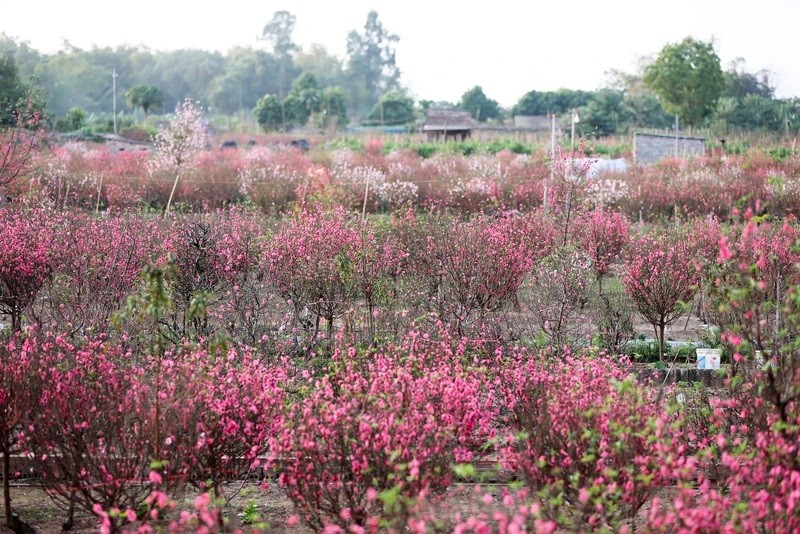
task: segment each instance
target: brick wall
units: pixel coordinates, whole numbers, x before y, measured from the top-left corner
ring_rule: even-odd
[[[676,153],[676,139],[675,135],[653,134],[648,134],[638,132],[634,133],[634,164],[641,165],[647,165],[655,163],[665,157],[674,157]],[[705,138],[678,136],[677,141],[677,156],[681,158],[700,156],[705,153]]]

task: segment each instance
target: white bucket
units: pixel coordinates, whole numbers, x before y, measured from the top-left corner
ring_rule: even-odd
[[[697,360],[697,369],[716,370],[720,369],[720,364],[722,353],[722,349],[702,348],[696,348]]]

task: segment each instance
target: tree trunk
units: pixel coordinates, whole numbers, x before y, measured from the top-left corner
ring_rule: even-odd
[[[8,437],[5,432],[4,432],[0,439],[2,439],[2,444],[3,466],[2,470],[3,478],[3,499],[5,515],[5,523],[7,527],[11,528],[11,514],[10,479],[10,449],[8,443]]]
[[[17,333],[21,331],[21,311],[16,303],[12,304],[11,317],[11,330],[12,336]]]
[[[179,170],[176,174],[172,189],[165,209],[164,216],[165,217],[168,215],[170,208],[174,195],[178,182],[180,174]]]

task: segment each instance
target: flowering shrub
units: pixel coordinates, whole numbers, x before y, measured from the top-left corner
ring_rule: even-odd
[[[12,474],[11,469],[11,456],[13,452],[18,452],[23,430],[29,427],[37,412],[35,408],[42,388],[48,385],[37,378],[41,370],[53,363],[39,351],[18,351],[18,345],[13,341],[7,344],[0,344],[0,450],[3,462],[2,470],[3,486],[4,521],[6,526],[11,527],[13,510],[10,491]]]
[[[425,336],[412,333],[401,346],[389,346],[370,355],[360,364],[355,347],[336,355],[342,364],[334,373],[319,380],[310,395],[293,407],[279,444],[284,463],[280,479],[303,521],[318,532],[330,524],[346,529],[356,526],[372,530],[404,521],[406,501],[440,493],[451,483],[451,463],[470,461],[478,447],[493,434],[490,423],[494,417],[491,396],[481,372],[462,364],[446,342],[431,343]]]
[[[70,520],[75,505],[95,515],[100,510],[139,508],[149,492],[149,484],[142,484],[151,460],[158,457],[158,441],[153,433],[152,403],[141,386],[142,370],[120,364],[131,357],[96,340],[83,347],[75,347],[65,337],[31,336],[9,348],[23,358],[35,353],[41,361],[36,382],[42,385],[38,398],[33,397],[32,416],[25,434],[25,445],[37,460],[37,475],[41,478],[50,497],[70,510]]]
[[[433,233],[428,239],[427,248],[429,270],[426,275],[432,288],[435,288],[435,305],[440,319],[447,323],[452,322],[454,330],[458,335],[464,335],[468,329],[474,332],[483,327],[491,315],[500,311],[507,305],[516,301],[517,292],[531,267],[533,259],[524,246],[506,230],[506,221],[477,220],[463,223],[455,221]],[[469,328],[472,321],[476,322],[477,329]]]
[[[28,99],[23,106],[19,106],[13,113],[15,124],[10,127],[0,129],[0,191],[10,186],[19,179],[25,177],[32,169],[32,163],[40,144],[44,139],[43,122],[43,113],[34,99]]]
[[[174,183],[164,213],[168,213],[180,176],[192,167],[195,157],[208,143],[206,127],[201,110],[196,104],[188,99],[176,106],[175,114],[167,127],[160,130],[154,139],[153,157],[149,162],[149,169],[151,173],[165,172],[170,176],[174,175]]]
[[[53,270],[54,265],[53,254],[56,249],[54,239],[55,216],[45,210],[22,210],[0,209],[0,312],[10,316],[12,333],[21,329],[23,316],[31,307]]]
[[[798,458],[800,415],[796,401],[776,391],[769,385],[775,378],[760,372],[750,377],[752,382],[731,382],[731,393],[722,398],[709,399],[693,412],[701,414],[699,425],[690,425],[686,434],[693,458],[699,468],[695,484],[681,484],[672,500],[654,498],[646,517],[648,530],[653,532],[748,531],[792,532],[800,528],[800,513],[797,497],[800,491],[800,464]]]
[[[734,227],[732,236],[719,236],[717,251],[716,268],[706,270],[707,311],[715,322],[737,338],[742,338],[750,343],[753,350],[776,351],[790,343],[796,331],[793,324],[784,320],[785,309],[791,310],[791,298],[800,278],[796,267],[800,257],[795,247],[798,239],[797,229],[787,221],[783,224],[757,223],[752,220],[740,227]]]
[[[540,517],[553,522],[554,526],[567,529],[618,529],[627,523],[632,525],[643,504],[651,498],[662,484],[671,482],[672,473],[665,468],[672,430],[655,396],[633,382],[623,367],[606,358],[591,359],[566,353],[556,361],[546,362],[533,359],[512,359],[504,369],[498,381],[504,406],[508,409],[508,425],[512,436],[502,451],[504,465],[522,475],[537,505]]]
[[[598,282],[602,282],[602,277],[609,272],[611,266],[619,257],[627,242],[630,225],[629,220],[622,213],[595,210],[579,214],[575,221],[575,229],[576,239],[581,249],[585,251],[593,261],[592,265]]]
[[[665,335],[665,328],[679,318],[685,311],[678,304],[689,301],[694,297],[700,278],[700,270],[692,253],[693,249],[685,235],[664,233],[659,236],[646,235],[632,239],[627,251],[622,279],[624,287],[633,300],[640,313],[653,325],[659,345],[659,355],[663,360]]]
[[[65,216],[62,226],[54,237],[61,245],[52,251],[54,267],[53,279],[46,289],[47,300],[40,305],[37,314],[48,329],[64,333],[86,335],[108,332],[113,314],[122,308],[128,295],[132,293],[140,278],[140,273],[146,264],[153,261],[158,251],[160,230],[153,222],[137,217],[123,215],[107,219],[101,219],[79,213],[73,213]]]
[[[284,300],[293,308],[297,322],[313,332],[313,339],[319,334],[320,321],[325,319],[329,336],[333,333],[334,320],[342,315],[353,297],[353,272],[354,254],[359,239],[358,232],[347,222],[345,212],[340,209],[328,214],[318,211],[304,211],[295,218],[288,221],[275,233],[266,252],[265,270],[273,286]],[[311,325],[306,319],[306,313],[313,317]]]
[[[566,344],[577,340],[581,333],[585,333],[585,322],[580,319],[588,310],[589,291],[592,281],[591,274],[592,262],[587,254],[571,246],[557,248],[549,255],[536,264],[526,285],[527,295],[522,299],[534,325],[530,332],[532,338],[538,337],[540,332],[544,334],[548,346],[557,352]]]
[[[313,166],[308,158],[300,152],[272,149],[255,148],[244,155],[242,167],[238,170],[239,192],[252,202],[269,212],[283,211],[290,203],[300,200],[304,201],[306,197],[321,192],[329,180],[327,168],[320,166]]]
[[[217,355],[199,351],[134,356],[119,347],[98,339],[76,346],[63,337],[33,333],[24,340],[14,339],[7,349],[28,373],[29,388],[17,400],[27,400],[28,406],[16,405],[28,419],[18,439],[36,461],[37,474],[51,498],[69,510],[70,518],[76,505],[96,515],[112,529],[135,521],[155,490],[168,493],[190,482],[223,498],[222,482],[241,477],[260,465],[274,441],[275,430],[281,426],[284,400],[283,388],[290,384],[284,369],[267,367],[247,352],[232,351]],[[114,510],[134,510],[133,514],[108,514]]]
[[[268,367],[250,352],[230,349],[227,353],[213,354],[203,351],[195,351],[184,354],[167,354],[162,358],[149,358],[146,375],[158,378],[153,395],[163,399],[158,409],[161,420],[159,458],[163,458],[163,469],[156,470],[166,476],[188,481],[204,491],[213,490],[215,497],[224,497],[223,481],[241,479],[256,468],[271,466],[271,459],[265,457],[272,447],[277,430],[281,427],[286,396],[283,388],[291,385],[285,370],[278,366]]]
[[[375,193],[379,201],[391,209],[415,202],[418,196],[419,187],[415,183],[406,181],[397,181],[393,182],[384,182],[378,185],[375,189]]]

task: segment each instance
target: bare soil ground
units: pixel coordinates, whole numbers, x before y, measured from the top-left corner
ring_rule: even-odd
[[[692,313],[681,317],[674,323],[666,328],[666,339],[677,341],[700,341],[706,333],[706,326],[700,318],[693,311]],[[641,315],[637,314],[634,325],[634,330],[636,335],[642,334],[647,338],[655,338],[655,333],[653,327]]]
[[[236,516],[240,526],[245,508],[250,504],[251,509],[254,505],[266,531],[272,532],[296,532],[303,533],[311,531],[300,526],[288,527],[287,520],[293,513],[292,505],[281,488],[273,484],[265,491],[254,484],[247,484],[242,488],[242,483],[228,485],[226,491],[232,494],[241,489],[232,500],[226,514]],[[13,486],[11,492],[13,509],[19,513],[20,518],[42,534],[62,532],[62,525],[66,518],[66,512],[58,507],[47,495],[39,485],[32,483]],[[83,510],[76,510],[75,524],[69,532],[79,534],[96,533],[99,529],[97,518],[92,514]],[[185,510],[193,510],[192,504],[195,494],[190,491],[178,508]],[[0,533],[12,532],[4,526],[0,525]],[[0,502],[1,518],[5,510]]]
[[[273,484],[268,490],[264,491],[255,486],[246,487],[231,501],[230,506],[225,512],[227,521],[233,513],[238,519],[238,525],[248,532],[247,526],[240,523],[245,508],[250,502],[258,512],[261,522],[254,527],[257,532],[311,534],[312,530],[300,524],[288,526],[287,521],[293,513],[292,505],[281,488]],[[445,531],[452,530],[456,516],[464,519],[500,509],[509,510],[500,503],[504,486],[500,484],[488,484],[481,486],[470,484],[454,484],[447,491],[442,500],[433,505],[433,514],[445,522],[439,526]],[[14,487],[12,493],[13,504],[21,518],[42,534],[61,532],[65,513],[54,505],[40,487],[36,486]],[[76,512],[75,525],[70,532],[78,534],[96,533],[100,530],[96,518],[86,511]],[[674,493],[674,488],[662,488],[657,495],[667,502]],[[181,509],[192,510],[192,495],[184,500]],[[649,507],[648,502],[637,515],[637,524],[645,516]],[[234,491],[242,484],[231,484],[227,490]],[[488,494],[494,498],[488,505],[484,498]],[[0,525],[0,534],[11,531]]]

